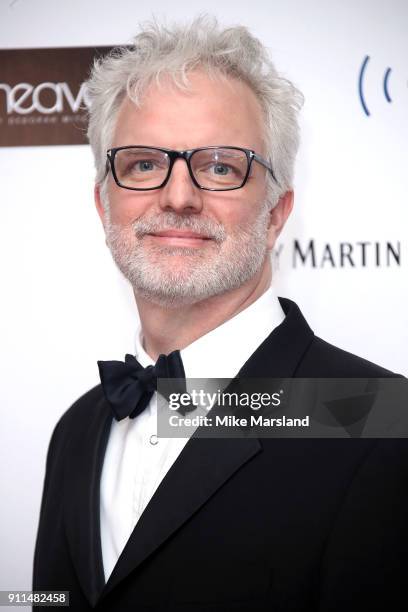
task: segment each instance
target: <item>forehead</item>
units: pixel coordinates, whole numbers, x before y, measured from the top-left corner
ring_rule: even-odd
[[[145,91],[140,102],[140,106],[136,106],[129,98],[125,98],[120,108],[114,133],[113,146],[121,146],[129,144],[141,144],[179,149],[191,148],[209,145],[235,145],[262,151],[263,147],[263,115],[259,101],[249,86],[245,83],[234,78],[217,76],[211,77],[199,70],[188,74],[189,85],[187,90],[180,90],[169,77],[163,78],[160,84],[152,83]]]

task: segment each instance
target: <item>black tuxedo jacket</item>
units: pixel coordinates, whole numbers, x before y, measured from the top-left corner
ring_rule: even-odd
[[[206,612],[227,611],[293,611],[408,610],[408,591],[405,587],[408,559],[408,446],[407,440],[343,439],[215,439],[191,438],[158,488],[131,535],[109,579],[105,585],[101,553],[99,510],[99,482],[112,416],[99,384],[80,398],[59,420],[50,442],[35,555],[33,589],[70,591],[70,610]],[[295,303],[281,298],[286,317],[242,367],[239,377],[392,377],[390,372],[341,350],[315,337]]]

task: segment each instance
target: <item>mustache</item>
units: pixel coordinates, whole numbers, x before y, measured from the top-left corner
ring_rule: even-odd
[[[198,218],[194,215],[182,215],[172,212],[168,212],[151,218],[143,219],[138,219],[133,222],[131,226],[136,236],[140,238],[147,234],[160,232],[173,229],[176,230],[189,230],[193,232],[198,233],[218,243],[225,241],[227,233],[223,225],[211,220],[207,218]]]

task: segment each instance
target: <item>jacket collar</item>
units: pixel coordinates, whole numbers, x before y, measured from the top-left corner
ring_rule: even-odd
[[[286,298],[278,298],[285,314],[285,319],[264,341],[246,362],[238,373],[238,377],[245,378],[259,378],[263,377],[280,378],[289,378],[295,376],[297,368],[314,337],[314,333],[309,326],[296,303]]]

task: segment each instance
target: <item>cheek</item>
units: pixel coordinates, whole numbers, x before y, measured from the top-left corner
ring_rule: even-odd
[[[256,188],[250,188],[248,183],[248,189],[237,190],[222,194],[222,198],[214,192],[208,192],[206,203],[203,210],[203,214],[207,214],[220,223],[222,223],[227,230],[232,231],[239,226],[244,227],[253,224],[259,215],[264,204],[266,194],[264,189]]]
[[[263,202],[251,201],[247,201],[239,206],[238,202],[237,205],[228,210],[228,214],[224,216],[223,222],[227,229],[231,231],[240,228],[245,229],[253,227],[259,220],[263,206]]]
[[[122,225],[128,225],[148,212],[154,205],[156,198],[150,194],[133,192],[113,186],[108,192],[109,196],[111,222]]]

